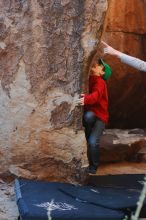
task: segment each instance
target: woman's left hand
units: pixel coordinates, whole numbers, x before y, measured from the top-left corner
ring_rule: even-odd
[[[84,105],[84,98],[85,94],[81,94],[81,98],[77,99],[77,105],[85,106]]]

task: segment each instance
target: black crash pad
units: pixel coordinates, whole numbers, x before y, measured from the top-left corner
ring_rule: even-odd
[[[120,188],[126,188],[139,189],[141,190],[144,179],[145,174],[120,174],[116,175],[102,175],[104,176],[91,175],[89,179],[89,185],[101,187],[105,187]]]
[[[109,187],[114,189],[118,188],[119,189],[129,189],[132,191],[136,190],[140,190],[141,191],[143,187],[144,178],[146,174],[119,174],[117,175],[108,175],[98,176],[94,175],[90,176],[88,184],[97,187],[104,187],[108,188]],[[146,218],[146,198],[143,205],[143,206],[141,210],[140,217],[142,218]],[[137,194],[134,194],[134,198],[135,196]]]
[[[17,179],[15,182],[15,186],[16,198],[20,216],[22,220],[48,220],[47,210],[49,206],[52,209],[51,214],[52,220],[119,220],[124,218],[124,213],[121,211],[109,209],[98,205],[92,204],[87,201],[80,200],[79,198],[75,198],[62,191],[66,189],[71,186],[74,188],[79,187],[70,184],[60,183],[53,183],[37,181],[32,181],[21,179]]]
[[[132,211],[135,211],[137,202],[139,198],[141,192],[144,175],[116,175],[114,176],[91,176],[89,182],[89,186],[82,186],[65,183],[49,182],[37,181],[33,181],[22,179],[17,179],[15,182],[15,186],[16,198],[19,211],[22,220],[48,220],[47,211],[51,204],[52,209],[51,214],[52,220],[102,220],[107,219],[105,220],[123,219],[126,214],[130,215]],[[146,216],[146,201],[145,199],[141,215],[144,219]]]

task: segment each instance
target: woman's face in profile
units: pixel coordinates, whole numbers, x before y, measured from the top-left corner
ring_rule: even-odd
[[[99,76],[103,76],[105,74],[104,70],[104,66],[101,64],[94,64],[92,68],[91,69],[91,74]]]

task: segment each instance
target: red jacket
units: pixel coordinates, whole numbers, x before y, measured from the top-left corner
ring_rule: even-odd
[[[89,111],[93,111],[99,119],[103,121],[104,121],[107,125],[109,116],[108,111],[108,95],[106,81],[101,78],[103,77],[92,75],[89,78],[89,94],[85,94],[84,101],[85,107],[84,105],[85,110]]]

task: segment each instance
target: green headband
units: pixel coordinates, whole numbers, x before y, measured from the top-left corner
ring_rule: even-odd
[[[103,79],[106,80],[111,76],[112,72],[111,67],[107,64],[101,59],[99,61],[100,65],[101,63],[104,67],[104,69],[105,75],[104,73]]]

